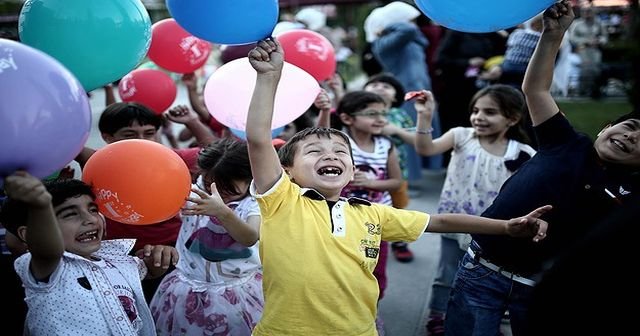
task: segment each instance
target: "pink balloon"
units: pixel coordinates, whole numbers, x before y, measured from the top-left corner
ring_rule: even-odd
[[[225,64],[216,70],[208,79],[204,89],[204,98],[206,106],[213,117],[221,123],[228,127],[236,130],[245,131],[249,105],[256,82],[256,72],[250,64],[248,58],[244,57]],[[316,80],[304,70],[285,62],[276,94],[273,120],[271,128],[275,129],[290,123],[306,111],[318,95],[320,88]]]

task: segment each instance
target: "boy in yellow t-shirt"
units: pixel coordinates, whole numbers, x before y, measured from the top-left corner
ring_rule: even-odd
[[[275,39],[269,38],[260,42],[249,54],[249,60],[258,74],[247,120],[247,139],[253,177],[251,192],[258,200],[262,216],[260,254],[263,263],[264,275],[263,282],[265,301],[263,316],[254,331],[254,335],[353,335],[372,336],[377,334],[375,324],[378,289],[373,272],[378,259],[380,241],[414,241],[424,232],[475,232],[521,236],[532,235],[535,241],[543,239],[548,225],[538,217],[549,210],[550,206],[541,207],[524,217],[508,220],[496,220],[460,214],[446,214],[430,215],[420,212],[397,209],[355,198],[347,199],[340,197],[340,192],[354,176],[355,169],[348,138],[340,131],[328,128],[309,128],[299,132],[279,149],[280,158],[271,143],[271,126],[276,88],[280,79],[283,63],[283,50]]]

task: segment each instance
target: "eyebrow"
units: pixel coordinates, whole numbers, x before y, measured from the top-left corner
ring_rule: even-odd
[[[79,208],[77,205],[70,205],[68,206],[67,206],[57,210],[55,213],[57,215],[65,211],[74,209]],[[98,207],[97,203],[93,202],[92,202],[88,204],[89,209],[90,208],[95,207],[97,208]]]
[[[640,129],[640,120],[636,119],[629,119],[625,121],[628,122],[632,124],[633,124],[633,125],[636,129]]]
[[[58,215],[63,212],[69,210],[71,210],[77,207],[76,205],[70,205],[68,206],[67,206],[57,210],[55,213],[57,215]]]

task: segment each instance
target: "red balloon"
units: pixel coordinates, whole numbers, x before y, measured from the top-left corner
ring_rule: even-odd
[[[168,219],[176,215],[185,202],[185,198],[189,195],[191,186],[191,176],[185,163],[173,150],[153,141],[136,139],[115,142],[100,149],[89,158],[83,170],[83,181],[91,185],[97,197],[96,202],[104,215],[112,220],[127,224],[140,225],[154,224]]]
[[[152,26],[152,37],[150,47],[147,55],[154,63],[163,68],[170,71],[180,73],[189,73],[193,72],[204,65],[210,55],[211,49],[209,42],[200,39],[192,35],[182,28],[175,20],[171,18],[159,21]]]
[[[172,105],[177,95],[177,88],[171,77],[162,71],[153,69],[138,69],[132,71],[124,77],[123,77],[118,86],[118,92],[123,102],[136,102],[144,105],[148,107],[158,114],[162,113]]]
[[[321,81],[327,80],[334,75],[336,68],[335,51],[329,40],[320,34],[310,30],[302,29],[297,29],[284,32],[276,37],[282,46],[285,54],[285,61],[301,68],[313,76],[316,80]]]

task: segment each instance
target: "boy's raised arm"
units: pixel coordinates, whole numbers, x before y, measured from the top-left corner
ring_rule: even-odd
[[[33,275],[37,280],[43,280],[50,276],[59,264],[65,248],[62,235],[51,202],[51,196],[40,180],[23,171],[19,171],[5,179],[5,189],[9,198],[25,203],[28,208],[26,241],[32,256],[30,268]]]
[[[281,45],[273,38],[268,38],[259,42],[256,47],[249,52],[248,57],[252,66],[257,72],[257,78],[247,117],[246,133],[250,163],[257,193],[263,193],[269,190],[278,180],[282,173],[280,161],[271,141],[271,127],[274,107],[275,95],[282,71],[284,60],[284,55]]]
[[[551,95],[550,91],[555,63],[555,59],[564,35],[573,20],[574,16],[571,6],[567,0],[555,4],[548,8],[544,13],[544,28],[541,36],[527,69],[523,83],[522,88],[526,98],[532,121],[534,126],[539,125],[557,113],[560,110]]]

